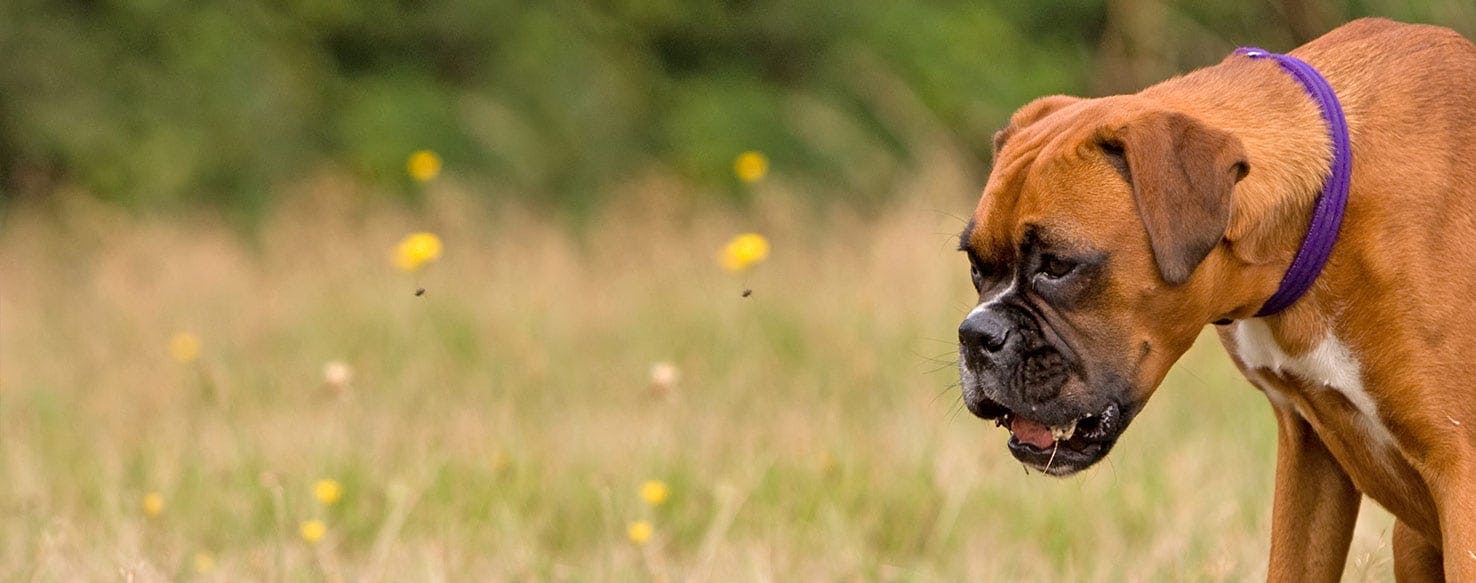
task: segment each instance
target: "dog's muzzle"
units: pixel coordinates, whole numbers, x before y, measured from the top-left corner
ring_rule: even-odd
[[[1039,323],[1023,308],[1000,303],[973,311],[959,326],[960,373],[964,404],[974,415],[1010,429],[1009,449],[1016,458],[1051,475],[1066,475],[1084,469],[1105,456],[1126,423],[1123,408],[1111,399],[1088,391],[1079,368],[1045,338]]]

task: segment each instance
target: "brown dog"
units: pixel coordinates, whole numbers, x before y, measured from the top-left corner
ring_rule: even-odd
[[[1232,55],[1219,64],[1128,95],[1095,99],[1049,96],[1022,107],[995,139],[995,166],[961,246],[969,255],[980,303],[960,325],[960,366],[965,404],[977,415],[1011,427],[1010,451],[1019,459],[1053,475],[1071,474],[1100,460],[1206,323],[1219,322],[1219,336],[1243,372],[1274,406],[1279,434],[1269,579],[1335,581],[1342,572],[1361,495],[1369,496],[1397,516],[1394,538],[1395,569],[1402,580],[1476,579],[1476,383],[1468,370],[1476,349],[1476,46],[1449,29],[1360,19],[1290,53],[1317,68],[1340,99],[1351,135],[1352,173],[1346,213],[1330,258],[1310,289],[1284,312],[1254,317],[1277,288],[1308,231],[1310,214],[1331,171],[1330,127],[1302,84],[1271,60]]]

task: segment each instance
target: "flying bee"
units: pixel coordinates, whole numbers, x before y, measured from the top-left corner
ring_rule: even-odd
[[[742,297],[746,298],[751,296],[753,292],[751,289],[745,288],[741,293]]]
[[[414,293],[415,296],[420,297],[418,296],[423,296],[426,292],[425,288],[417,288],[417,289]]]

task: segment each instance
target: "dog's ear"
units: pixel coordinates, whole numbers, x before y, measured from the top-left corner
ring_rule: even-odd
[[[1034,123],[1058,110],[1082,100],[1082,98],[1064,95],[1053,95],[1036,99],[1018,109],[1011,117],[1008,125],[994,134],[993,141],[993,153],[996,158],[1007,139],[1021,129]]]
[[[1188,281],[1196,268],[1223,239],[1229,224],[1234,186],[1250,171],[1242,141],[1230,133],[1209,127],[1189,116],[1174,112],[1153,112],[1105,133],[1099,143],[1108,160],[1124,174],[1132,186],[1135,203],[1144,225],[1162,278],[1171,285],[1180,285]]]

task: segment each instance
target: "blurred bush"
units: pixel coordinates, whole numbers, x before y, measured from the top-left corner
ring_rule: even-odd
[[[1209,1],[1106,0],[841,3],[823,0],[629,0],[524,2],[508,0],[278,0],[263,2],[140,0],[11,0],[0,12],[0,187],[5,198],[43,195],[60,185],[74,185],[99,197],[143,208],[202,203],[251,214],[285,183],[324,165],[344,169],[388,191],[414,196],[404,169],[407,155],[424,147],[444,157],[448,175],[489,196],[519,196],[567,207],[586,207],[618,186],[653,171],[677,176],[716,196],[743,196],[732,171],[732,158],[744,150],[761,150],[773,161],[773,171],[811,196],[872,200],[885,196],[908,170],[924,164],[924,139],[955,149],[986,167],[990,135],[1011,110],[1039,94],[1129,91],[1176,71],[1213,62],[1236,45],[1254,42],[1284,50],[1355,16],[1371,14],[1444,23],[1471,35],[1476,11],[1467,0]]]

